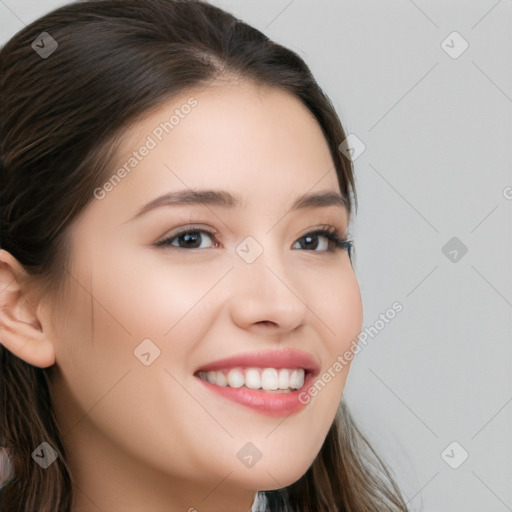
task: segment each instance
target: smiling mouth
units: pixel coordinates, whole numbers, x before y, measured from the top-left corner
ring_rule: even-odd
[[[203,380],[219,387],[244,388],[266,392],[279,393],[289,393],[297,390],[303,387],[308,370],[301,368],[282,368],[278,369],[274,368],[246,367],[235,367],[235,368],[215,370],[211,371],[198,371],[197,376]]]

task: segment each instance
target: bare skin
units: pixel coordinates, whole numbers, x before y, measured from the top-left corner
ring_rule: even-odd
[[[158,144],[100,199],[94,198],[72,225],[71,266],[65,290],[58,298],[39,297],[14,257],[0,250],[2,301],[0,335],[4,346],[35,366],[52,367],[51,391],[75,483],[74,512],[97,511],[108,512],[249,511],[256,491],[289,486],[307,471],[320,449],[336,412],[350,367],[346,366],[303,409],[285,418],[271,417],[211,392],[194,373],[206,363],[248,351],[296,348],[311,355],[324,373],[361,333],[362,309],[359,287],[346,249],[326,250],[332,244],[322,235],[312,240],[318,244],[313,250],[296,243],[309,232],[329,224],[346,236],[349,218],[343,206],[333,205],[289,211],[292,204],[300,195],[322,192],[340,193],[334,165],[319,125],[299,100],[282,91],[244,84],[218,84],[175,98],[131,127],[119,149],[117,166],[121,165],[152,136]],[[157,207],[137,216],[143,206],[165,193],[191,189],[215,189],[229,192],[240,197],[241,205],[189,204]],[[159,142],[153,130],[192,96],[198,104]],[[183,226],[216,232],[200,234],[200,248],[180,248],[177,236],[170,245],[154,245],[173,236]],[[161,354],[147,367],[133,353],[145,338],[159,348]],[[250,235],[264,251],[251,263],[245,262],[235,250]],[[250,441],[263,455],[252,468],[242,464],[236,453]]]

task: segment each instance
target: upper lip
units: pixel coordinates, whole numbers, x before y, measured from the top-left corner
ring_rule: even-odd
[[[203,372],[240,367],[276,368],[276,369],[289,368],[302,368],[316,376],[320,370],[320,365],[314,356],[305,352],[289,348],[290,349],[270,350],[249,352],[238,354],[209,363],[202,366],[197,370]]]

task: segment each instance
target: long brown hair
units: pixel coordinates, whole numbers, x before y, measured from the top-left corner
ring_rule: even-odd
[[[104,183],[123,129],[173,96],[193,88],[204,87],[219,77],[241,78],[284,90],[299,98],[315,117],[323,131],[334,162],[341,192],[346,198],[350,215],[356,201],[352,163],[337,149],[346,136],[333,106],[316,82],[304,61],[295,53],[269,40],[264,34],[217,7],[195,0],[87,0],[62,7],[31,23],[7,42],[0,51],[0,239],[3,249],[11,253],[34,279],[40,280],[48,292],[54,293],[66,277],[68,227],[93,197],[93,190]],[[29,365],[0,345],[0,444],[10,456],[14,468],[11,480],[0,489],[0,509],[4,512],[71,511],[73,483],[47,383],[50,370]],[[267,511],[322,512],[404,511],[408,510],[388,468],[358,430],[343,401],[319,454],[303,477],[287,488],[264,492]],[[31,458],[31,453],[44,439],[58,451],[58,461],[43,471]],[[46,38],[46,48],[52,55],[43,55],[31,44],[39,38]]]

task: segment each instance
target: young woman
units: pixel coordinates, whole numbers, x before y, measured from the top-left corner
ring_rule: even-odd
[[[21,30],[0,51],[0,146],[0,440],[4,481],[0,491],[1,512],[68,511],[137,512],[212,511],[403,511],[408,510],[390,473],[355,426],[341,397],[362,323],[361,296],[352,266],[347,229],[356,198],[351,163],[337,148],[346,138],[336,112],[300,57],[219,8],[197,1],[155,0],[87,0],[58,9]]]

